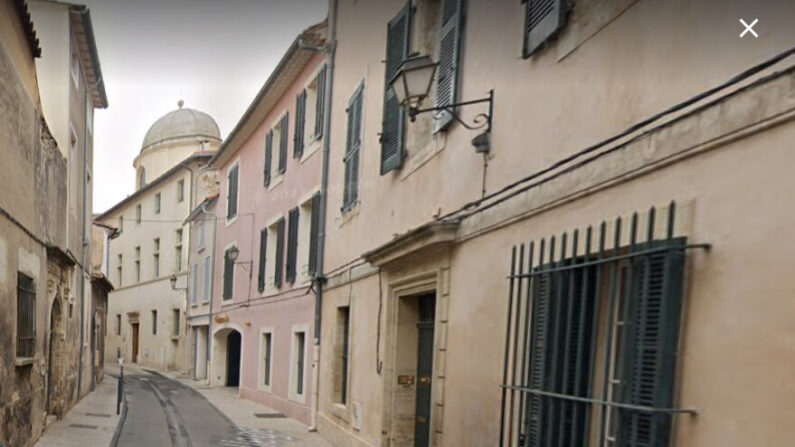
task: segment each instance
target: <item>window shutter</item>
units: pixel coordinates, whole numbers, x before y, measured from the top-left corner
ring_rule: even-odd
[[[286,169],[287,157],[287,152],[289,129],[289,114],[285,114],[282,118],[280,126],[280,133],[279,160],[278,171],[280,174],[284,173]]]
[[[306,101],[306,91],[304,88],[296,98],[296,117],[294,135],[294,158],[299,158],[303,155],[304,143],[305,117]]]
[[[673,405],[673,384],[681,302],[684,255],[680,249],[666,252],[656,253],[639,259],[634,263],[632,272],[633,292],[629,299],[629,320],[626,325],[627,331],[623,355],[625,360],[623,377],[625,385],[622,390],[624,403],[670,409]],[[618,445],[629,447],[664,447],[669,445],[671,419],[669,414],[636,412],[620,410],[621,426]]]
[[[551,275],[543,274],[536,277],[533,282],[533,319],[530,349],[530,373],[529,386],[534,389],[544,390],[548,388],[547,365],[551,349],[552,309],[555,294]],[[528,440],[526,445],[534,447],[544,445],[542,437],[544,433],[547,413],[544,409],[545,399],[537,395],[530,395],[528,402]]]
[[[284,255],[284,238],[285,222],[283,218],[277,222],[276,245],[274,264],[274,285],[276,288],[280,288],[282,284]]]
[[[229,187],[228,190],[227,213],[227,218],[231,218],[237,215],[238,184],[238,178],[239,166],[236,166],[229,172],[228,177],[228,183]]]
[[[316,98],[315,123],[314,134],[316,138],[320,138],[323,133],[323,122],[325,110],[324,111],[325,99],[326,68],[325,64],[318,74],[316,80],[316,88],[317,94]]]
[[[229,249],[224,254],[224,264],[223,287],[223,299],[227,300],[232,298],[233,290],[234,268],[234,263],[229,257]]]
[[[260,248],[259,255],[258,278],[258,291],[260,292],[264,291],[265,285],[266,261],[267,235],[267,229],[262,229],[260,235]]]
[[[265,150],[264,173],[264,185],[269,186],[271,180],[272,162],[273,131],[271,129],[266,135]]]
[[[565,23],[565,0],[527,0],[525,21],[524,54],[525,58],[529,57],[539,49],[563,27]]]
[[[385,90],[381,142],[381,174],[400,168],[403,162],[403,152],[406,114],[399,102],[393,90],[390,86],[390,82],[396,74],[408,55],[410,22],[410,12],[411,8],[410,3],[401,9],[397,16],[388,23],[385,71]]]
[[[436,106],[443,106],[453,104],[457,101],[458,68],[460,55],[461,31],[463,20],[463,0],[443,0],[439,27],[438,60],[436,83]],[[445,129],[453,119],[449,112],[444,111],[434,120],[434,133]]]
[[[295,280],[297,275],[297,256],[298,234],[299,214],[299,210],[297,207],[290,210],[288,217],[288,241],[286,267],[286,281],[292,284]]]
[[[354,94],[349,102],[347,112],[347,130],[346,153],[344,160],[345,166],[345,173],[343,197],[343,210],[350,209],[355,203],[358,198],[358,172],[359,154],[361,147],[362,105],[363,97],[363,87],[360,87]]]
[[[319,233],[320,213],[320,193],[313,195],[311,202],[311,210],[310,233],[309,247],[308,270],[309,274],[314,277],[317,273],[318,237]]]

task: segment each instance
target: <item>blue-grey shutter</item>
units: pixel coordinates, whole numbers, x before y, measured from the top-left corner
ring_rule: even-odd
[[[529,387],[533,389],[544,390],[548,389],[548,363],[551,351],[553,334],[551,325],[555,293],[551,274],[542,274],[533,279],[533,295],[532,324],[529,366],[530,370]],[[536,395],[529,395],[528,404],[527,440],[525,445],[535,447],[543,446],[544,427],[548,418],[548,412],[544,411],[546,401],[543,397]]]
[[[350,209],[355,203],[358,198],[358,175],[359,155],[361,147],[362,108],[363,95],[363,85],[357,89],[349,102],[347,110],[347,129],[346,154],[344,159],[345,167],[345,172],[343,198],[343,210]]]
[[[305,120],[306,98],[306,91],[304,88],[296,98],[296,111],[294,137],[294,150],[293,154],[294,158],[299,158],[303,155],[304,143]]]
[[[410,3],[403,7],[400,12],[388,23],[385,68],[385,88],[381,142],[381,174],[400,168],[403,162],[404,150],[404,141],[406,114],[404,109],[400,104],[390,84],[408,55],[410,32],[410,15],[411,7]]]
[[[234,270],[234,262],[230,259],[229,254],[229,250],[226,250],[224,254],[223,294],[223,300],[232,299],[233,290]]]
[[[296,207],[289,211],[288,218],[288,228],[286,270],[286,281],[291,284],[295,281],[297,274],[297,256],[298,240],[299,218],[299,209]]]
[[[229,171],[228,178],[228,189],[227,212],[227,218],[231,218],[237,215],[238,187],[238,180],[239,166],[235,166],[232,170]]]
[[[673,408],[673,385],[682,296],[684,253],[679,249],[641,257],[634,262],[631,275],[632,293],[628,298],[629,320],[625,323],[626,341],[621,355],[624,359],[622,402],[631,404],[659,408]],[[623,410],[619,412],[620,425],[618,445],[624,447],[665,447],[669,445],[671,426],[671,415],[664,413],[651,413]]]
[[[318,193],[312,197],[311,204],[310,233],[308,267],[308,271],[311,276],[315,276],[317,268],[319,225],[321,217],[320,214],[320,194]]]
[[[264,185],[269,186],[271,179],[272,162],[273,142],[273,131],[270,129],[266,135],[265,150],[264,171]]]
[[[284,244],[285,222],[283,217],[277,223],[277,227],[274,266],[274,286],[277,288],[281,288],[283,277],[284,253]]]
[[[262,229],[260,235],[259,259],[258,272],[258,291],[261,292],[265,289],[266,263],[267,235],[267,229]]]
[[[565,0],[526,0],[525,32],[524,41],[524,49],[523,54],[525,58],[530,56],[540,48],[564,26],[565,22],[566,9]]]
[[[280,131],[280,144],[279,148],[280,154],[278,169],[278,171],[280,174],[284,173],[286,169],[287,159],[287,152],[289,129],[289,114],[287,113],[281,118]]]
[[[320,138],[323,133],[323,122],[325,110],[324,109],[325,102],[326,78],[326,67],[325,64],[318,74],[316,80],[316,90],[317,94],[316,98],[315,123],[314,134],[316,138]]]
[[[438,63],[436,75],[436,106],[443,106],[453,104],[457,101],[458,70],[460,57],[461,34],[464,12],[464,0],[443,0],[439,28],[438,55]],[[446,112],[441,112],[434,122],[434,133],[443,130],[453,120],[452,115]]]

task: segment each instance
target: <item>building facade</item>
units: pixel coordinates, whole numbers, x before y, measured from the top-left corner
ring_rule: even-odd
[[[788,208],[779,201],[793,189],[791,142],[795,138],[793,60],[785,53],[795,41],[792,28],[785,23],[794,6],[773,1],[761,2],[753,13],[766,27],[764,38],[739,40],[738,17],[748,17],[744,2],[570,1],[541,2],[429,0],[335,1],[330,1],[330,40],[335,43],[324,264],[318,430],[337,446],[381,446],[583,445],[713,446],[786,445],[793,437],[790,374],[795,365],[785,336],[793,316],[791,284],[785,281],[789,250]],[[410,53],[429,54],[439,65],[425,108],[494,96],[493,111],[484,102],[455,109],[461,121],[476,128],[478,114],[491,112],[491,129],[470,130],[445,113],[421,113],[411,120],[389,85]]]
[[[221,178],[215,241],[215,257],[210,384],[238,387],[238,395],[264,404],[303,423],[309,423],[312,391],[312,349],[313,343],[315,255],[322,152],[323,103],[326,71],[324,53],[314,49],[325,43],[325,22],[309,28],[297,37],[212,161]]]
[[[198,194],[194,187],[198,174],[220,144],[219,128],[208,114],[184,107],[181,100],[178,109],[167,114],[154,123],[145,137],[142,149],[134,164],[138,173],[135,192],[97,217],[97,222],[117,229],[109,250],[109,276],[116,289],[109,294],[109,332],[105,346],[105,358],[110,359],[121,357],[125,361],[163,370],[186,370],[189,341],[185,322],[188,269],[187,253],[190,235],[189,230],[182,222],[195,206]],[[171,276],[177,276],[177,281],[172,288]]]

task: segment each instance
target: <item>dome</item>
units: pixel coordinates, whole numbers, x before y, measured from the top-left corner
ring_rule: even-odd
[[[142,151],[147,148],[155,144],[164,142],[171,140],[189,137],[205,137],[220,140],[220,133],[218,125],[211,116],[203,112],[193,109],[187,108],[183,108],[183,101],[178,101],[179,108],[165,115],[157,120],[146,133],[142,146]]]

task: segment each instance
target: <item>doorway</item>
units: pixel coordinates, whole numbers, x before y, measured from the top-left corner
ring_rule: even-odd
[[[139,323],[132,323],[132,356],[131,363],[138,363],[139,336]]]
[[[62,350],[63,338],[60,330],[63,318],[60,297],[56,296],[53,303],[51,311],[49,338],[47,393],[46,409],[48,414],[58,414],[59,409],[58,402],[58,395],[61,373],[60,368],[62,364],[60,357]]]
[[[434,340],[435,302],[435,294],[427,294],[417,297],[418,319],[416,324],[417,330],[417,357],[416,378],[414,447],[428,447],[430,439],[430,428],[431,412]]]
[[[231,331],[227,337],[227,372],[225,385],[231,387],[235,387],[239,386],[240,376],[241,344],[241,334],[236,331]]]

